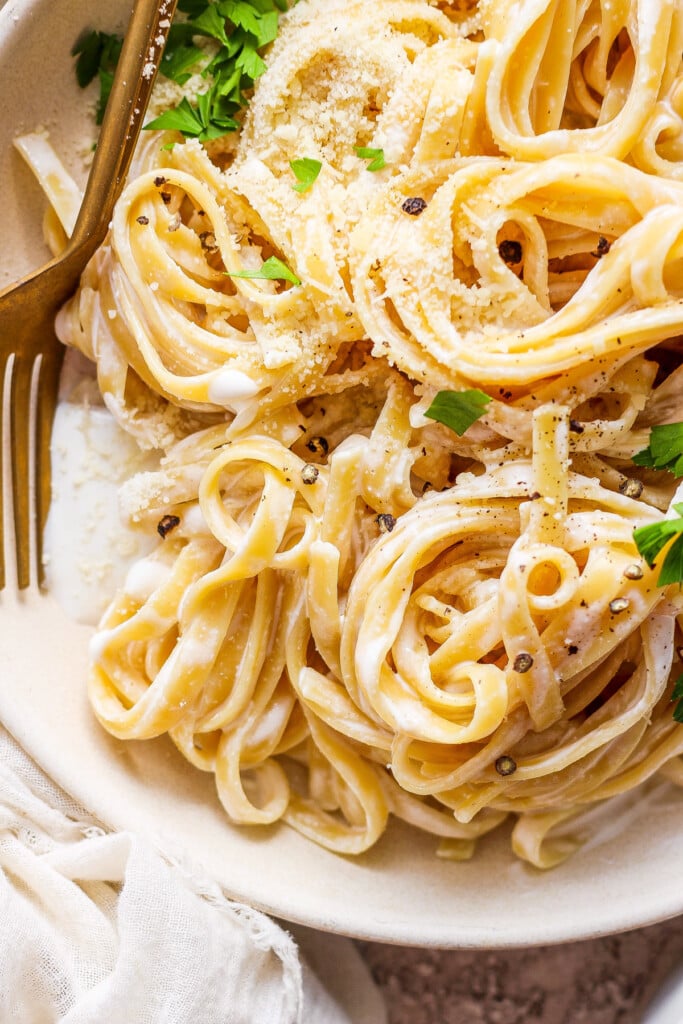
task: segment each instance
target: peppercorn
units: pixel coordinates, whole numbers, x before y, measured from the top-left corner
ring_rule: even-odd
[[[495,770],[502,776],[508,776],[514,773],[517,769],[517,765],[514,759],[508,755],[503,755],[495,760]]]
[[[377,516],[376,520],[381,533],[389,533],[394,529],[396,522],[395,518],[393,515],[386,513],[382,513]]]
[[[165,514],[159,521],[157,525],[157,531],[163,540],[172,529],[175,529],[180,523],[180,519],[177,515]]]
[[[632,478],[625,478],[619,485],[618,490],[623,495],[633,499],[638,499],[641,495],[643,491],[643,484],[640,480]]]
[[[306,443],[306,447],[312,452],[319,455],[326,455],[329,450],[329,445],[327,439],[321,436],[313,436]]]
[[[198,236],[203,250],[209,253],[216,252],[219,248],[216,242],[214,231],[204,231]]]
[[[603,236],[599,236],[596,249],[590,254],[597,258],[601,258],[610,251],[611,245],[608,239]]]
[[[409,215],[413,216],[417,216],[421,214],[427,206],[427,202],[422,197],[409,197],[402,203],[402,210]]]
[[[521,262],[523,253],[522,246],[519,241],[511,240],[503,240],[498,247],[498,251],[501,258],[506,264],[511,265],[517,264]]]

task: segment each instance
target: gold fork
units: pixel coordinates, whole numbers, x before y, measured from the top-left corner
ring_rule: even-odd
[[[55,312],[76,288],[82,270],[104,238],[133,153],[170,26],[177,0],[135,0],[116,71],[82,205],[71,237],[63,253],[0,294],[0,493],[6,499],[0,503],[0,590],[13,577],[4,557],[10,558],[13,533],[16,562],[16,583],[20,590],[42,580],[42,533],[51,498],[50,439],[64,349],[54,333]]]

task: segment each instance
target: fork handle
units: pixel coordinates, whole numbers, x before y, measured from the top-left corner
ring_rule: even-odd
[[[120,194],[138,137],[176,6],[177,0],[136,0],[125,36],[82,204],[67,251],[89,249],[91,254],[105,237],[116,200]],[[134,92],[129,85],[131,79],[138,83]],[[143,55],[144,63],[140,74],[140,60]]]
[[[175,9],[177,0],[136,0],[113,81],[99,140],[76,225],[64,251],[17,282],[0,291],[0,344],[12,335],[16,346],[20,346],[21,308],[45,305],[45,295],[51,296],[50,309],[46,309],[45,330],[51,335],[55,310],[73,293],[85,265],[106,236],[116,200],[121,191],[133,153]],[[146,55],[147,73],[140,74],[140,55]],[[137,86],[128,98],[128,84],[130,80]],[[32,316],[25,326],[29,333],[36,318]]]

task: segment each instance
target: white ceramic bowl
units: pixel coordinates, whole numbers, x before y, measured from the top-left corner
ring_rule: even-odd
[[[370,939],[416,945],[497,947],[527,945],[588,937],[652,923],[683,911],[683,803],[664,786],[637,801],[596,841],[554,871],[543,874],[513,859],[505,831],[486,839],[473,861],[461,865],[436,859],[433,839],[394,824],[373,851],[358,859],[341,858],[318,848],[287,828],[237,829],[228,824],[215,797],[212,779],[192,769],[165,740],[123,744],[105,736],[92,717],[83,694],[88,629],[71,622],[53,599],[32,597],[21,603],[4,594],[0,600],[0,647],[3,663],[0,718],[42,765],[79,800],[111,827],[136,829],[161,840],[168,851],[209,871],[237,898],[289,920]],[[48,255],[41,241],[42,194],[10,144],[15,134],[41,126],[50,130],[52,142],[77,178],[84,179],[83,155],[92,132],[92,95],[85,97],[75,85],[69,49],[83,28],[119,29],[128,12],[124,0],[6,0],[0,12],[0,177],[4,199],[0,260],[0,287],[41,262]]]

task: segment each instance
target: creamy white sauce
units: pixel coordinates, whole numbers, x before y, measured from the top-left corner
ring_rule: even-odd
[[[156,454],[141,453],[134,441],[119,428],[94,391],[94,383],[83,377],[82,366],[68,353],[62,389],[72,400],[61,401],[56,412],[51,444],[53,497],[44,536],[45,583],[70,617],[84,623],[96,623],[117,590],[123,583],[130,566],[155,547],[157,538],[142,530],[123,524],[119,512],[118,487],[134,473],[159,467]]]
[[[183,636],[180,642],[181,656],[182,662],[191,667],[198,666],[209,666],[215,658],[218,639],[214,635],[213,638],[210,634],[206,637],[204,643],[201,639],[186,635]]]
[[[240,371],[232,369],[223,369],[218,372],[208,385],[208,399],[214,404],[224,406],[234,411],[238,411],[238,406],[246,400],[255,396],[260,389],[248,376]]]
[[[90,658],[94,663],[100,661],[108,644],[112,634],[112,630],[103,630],[91,636],[88,647]]]
[[[248,738],[248,745],[254,747],[274,736],[281,734],[284,730],[291,708],[290,704],[284,700],[273,704],[263,713],[256,723]]]
[[[210,529],[203,514],[201,507],[197,504],[188,507],[182,511],[181,522],[181,528],[184,533],[193,535],[202,534],[207,535],[211,533]]]
[[[134,563],[127,572],[125,583],[126,593],[142,604],[164,583],[168,580],[171,573],[171,566],[149,557],[145,557]]]

